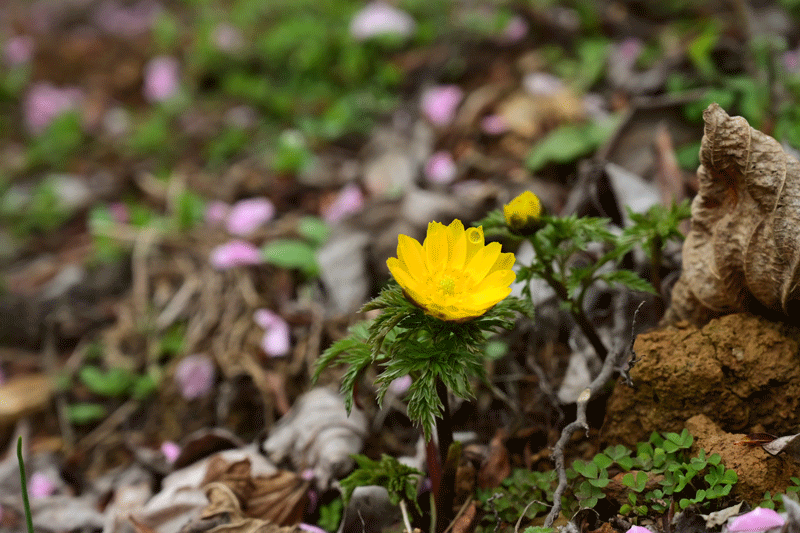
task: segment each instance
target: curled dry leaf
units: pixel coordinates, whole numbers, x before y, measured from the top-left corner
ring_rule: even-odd
[[[282,527],[268,520],[249,517],[243,511],[236,494],[225,483],[215,482],[206,486],[205,491],[210,503],[202,512],[199,523],[190,524],[183,531],[201,531],[206,530],[210,533],[297,533],[301,531],[298,526],[288,526]],[[214,525],[210,528],[204,527],[205,524]]]
[[[699,191],[692,204],[692,227],[683,247],[683,271],[673,291],[671,306],[665,317],[666,323],[687,320],[698,325],[723,314],[767,308],[791,316],[800,310],[800,183],[800,162],[784,152],[776,140],[750,127],[743,117],[730,117],[718,104],[712,104],[704,111],[705,129],[700,152],[701,165],[698,171]]]
[[[326,489],[333,478],[343,477],[353,466],[352,455],[360,452],[367,429],[367,422],[363,412],[354,408],[348,417],[343,400],[337,392],[326,388],[316,388],[303,395],[292,408],[272,429],[263,447],[269,458],[277,464],[288,457],[297,470],[312,468],[317,486]]]
[[[209,495],[209,486],[222,484],[235,496],[245,516],[268,521],[278,525],[294,525],[301,521],[303,511],[308,503],[307,496],[310,483],[293,472],[280,470],[268,475],[252,475],[251,464],[248,458],[230,463],[220,456],[215,456],[210,461],[202,485],[206,487],[206,494]],[[207,518],[206,513],[202,517]]]

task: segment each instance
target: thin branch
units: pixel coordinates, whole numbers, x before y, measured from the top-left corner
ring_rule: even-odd
[[[401,499],[399,504],[402,515],[403,520],[407,533],[414,533],[409,519],[407,505],[405,500]]]
[[[577,402],[577,415],[576,420],[565,426],[558,441],[553,449],[552,455],[558,475],[559,482],[553,496],[553,506],[545,520],[545,527],[551,527],[561,510],[561,498],[567,487],[567,479],[564,458],[565,448],[573,434],[579,429],[583,429],[588,433],[589,428],[586,418],[586,412],[588,401],[602,389],[612,376],[614,372],[621,364],[627,354],[627,350],[621,349],[610,357],[606,358],[599,374],[580,395]]]

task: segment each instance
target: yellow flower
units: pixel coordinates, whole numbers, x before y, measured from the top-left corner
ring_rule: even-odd
[[[393,276],[409,299],[429,315],[445,321],[463,322],[482,315],[489,309],[508,296],[511,290],[509,286],[517,277],[511,269],[515,260],[513,253],[501,253],[501,245],[495,242],[485,245],[482,227],[465,229],[461,221],[455,220],[448,226],[431,221],[423,244],[406,235],[399,235],[397,258],[388,258],[387,264]]]
[[[503,207],[506,223],[513,232],[524,235],[534,232],[538,227],[540,217],[542,213],[541,203],[536,195],[529,191],[525,191]]]

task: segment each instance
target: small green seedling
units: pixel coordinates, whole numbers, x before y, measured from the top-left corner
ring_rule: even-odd
[[[413,503],[420,510],[417,501],[417,486],[423,474],[421,471],[403,464],[393,457],[383,454],[378,462],[363,455],[352,455],[358,466],[349,476],[341,480],[342,494],[345,505],[349,502],[355,488],[361,486],[378,485],[383,487],[389,492],[389,502],[397,506],[401,500]]]
[[[17,454],[19,466],[21,489],[23,501],[24,512],[26,520],[27,530],[28,533],[34,533],[34,531],[27,487],[27,480],[24,463],[22,452],[22,437],[20,436],[17,443]]]

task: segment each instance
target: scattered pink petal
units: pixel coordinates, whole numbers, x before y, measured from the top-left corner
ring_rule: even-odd
[[[213,40],[218,50],[227,53],[235,53],[239,51],[244,47],[245,43],[244,39],[240,31],[235,27],[227,23],[220,23],[215,29],[213,35]]]
[[[263,224],[273,218],[275,214],[275,207],[269,199],[261,197],[242,200],[233,205],[229,211],[226,226],[230,233],[236,235],[245,236],[251,233]]]
[[[37,83],[31,87],[25,98],[23,105],[26,126],[31,133],[38,134],[45,130],[50,123],[58,116],[65,112],[76,109],[82,100],[82,92],[76,88],[58,88],[46,83]]]
[[[360,41],[383,35],[396,35],[402,37],[408,37],[413,33],[416,27],[415,21],[409,14],[382,1],[374,1],[365,6],[352,18],[350,26],[350,33],[353,38]]]
[[[219,270],[224,270],[239,266],[260,264],[263,260],[260,250],[250,243],[239,240],[234,240],[217,247],[211,251],[210,262],[213,267]]]
[[[434,86],[423,93],[421,101],[421,108],[423,113],[430,122],[437,126],[445,126],[451,123],[455,115],[457,109],[463,97],[463,92],[460,87],[453,85]]]
[[[311,468],[306,468],[301,472],[300,477],[306,481],[310,481],[314,479],[314,470]]]
[[[362,191],[358,185],[351,183],[344,187],[339,193],[334,201],[323,210],[323,219],[330,224],[334,224],[350,214],[358,212],[363,208],[364,198]]]
[[[652,533],[650,530],[644,527],[635,525],[628,529],[626,533]]]
[[[504,133],[508,130],[508,126],[504,118],[499,115],[486,115],[481,122],[481,128],[483,132],[489,135],[500,135]]]
[[[733,518],[726,530],[732,533],[747,532],[759,532],[766,531],[773,528],[782,527],[785,521],[775,510],[758,507],[749,512]]]
[[[529,26],[526,20],[522,17],[518,15],[514,15],[510,20],[502,32],[500,39],[502,43],[511,44],[519,42],[527,36],[529,30]]]
[[[55,484],[48,475],[42,472],[34,472],[31,476],[28,482],[28,492],[33,499],[44,498],[50,496],[55,492],[56,488]]]
[[[176,94],[178,90],[180,82],[180,64],[176,58],[169,56],[159,56],[152,59],[145,65],[144,74],[144,83],[143,92],[146,99],[151,102],[161,102],[170,98]]]
[[[308,502],[306,509],[306,514],[313,514],[316,509],[319,502],[319,494],[314,488],[307,490]]]
[[[35,48],[35,44],[32,37],[21,35],[10,37],[6,42],[4,48],[4,58],[6,63],[10,66],[18,66],[28,63],[32,60]]]
[[[548,73],[538,72],[526,75],[523,79],[523,85],[528,93],[537,96],[551,96],[564,89],[564,84],[561,79]]]
[[[298,526],[301,529],[310,533],[327,533],[325,530],[317,526],[305,523],[299,523]]]
[[[190,400],[208,396],[212,389],[215,380],[216,372],[214,361],[209,357],[203,354],[193,354],[185,357],[179,362],[175,372],[175,379],[182,395],[185,399]]]
[[[207,206],[205,214],[205,222],[211,225],[215,225],[223,223],[227,218],[230,209],[230,205],[221,201],[212,201]]]
[[[406,375],[395,379],[389,384],[389,391],[396,396],[401,396],[405,394],[410,387],[412,383],[412,379],[410,375]]]
[[[125,224],[129,222],[130,216],[129,210],[126,204],[119,202],[113,202],[108,205],[108,207],[111,215],[114,221],[120,224]]]
[[[160,449],[162,453],[166,459],[170,464],[174,463],[180,455],[181,450],[180,446],[176,443],[171,441],[164,441],[161,446]]]
[[[143,34],[151,28],[157,16],[163,8],[160,3],[150,0],[142,0],[134,3],[128,2],[121,3],[115,0],[101,2],[95,11],[93,18],[95,23],[108,34],[134,37]]]
[[[632,65],[639,57],[644,47],[644,45],[641,40],[633,37],[623,40],[618,46],[616,52],[618,59]]]
[[[268,309],[257,309],[254,314],[254,322],[266,331],[262,339],[261,346],[265,353],[270,356],[275,357],[283,356],[288,354],[291,348],[290,331],[288,323],[279,315]]]
[[[457,168],[450,153],[446,151],[438,151],[429,158],[425,165],[425,175],[431,182],[439,184],[447,184],[452,182],[455,178],[457,174]]]

